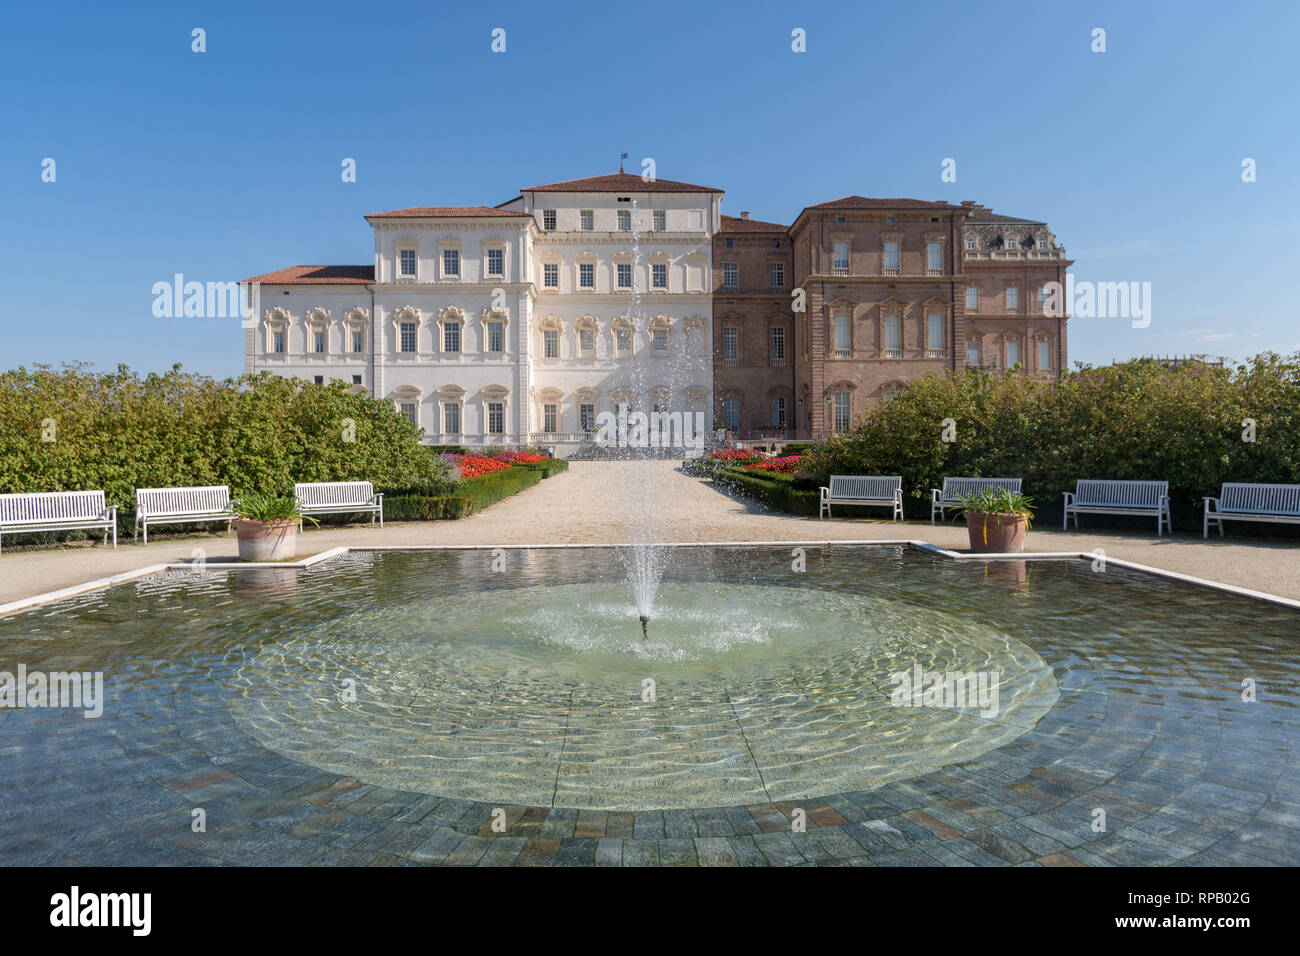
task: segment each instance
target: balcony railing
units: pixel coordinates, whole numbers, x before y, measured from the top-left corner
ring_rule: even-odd
[[[902,348],[885,348],[882,355],[886,358],[902,358]]]
[[[786,360],[784,356],[772,356],[770,359],[770,367],[775,368],[782,368],[786,366]]]

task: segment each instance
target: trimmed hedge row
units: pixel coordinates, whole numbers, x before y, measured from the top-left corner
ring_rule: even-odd
[[[759,472],[733,467],[711,467],[705,466],[705,470],[714,483],[734,492],[743,494],[771,507],[793,514],[817,515],[819,505],[819,492],[815,484],[809,489],[807,479],[797,476],[771,472]]]
[[[389,520],[409,520],[414,521],[458,519],[482,510],[551,476],[568,468],[567,460],[553,459],[541,463],[513,465],[509,468],[460,482],[454,492],[443,494],[426,494],[417,489],[404,490],[384,499],[385,518]]]

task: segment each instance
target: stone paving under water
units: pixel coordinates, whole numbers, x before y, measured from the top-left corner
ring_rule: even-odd
[[[267,735],[231,704],[231,674],[274,644],[273,635],[228,626],[216,647],[209,618],[231,626],[254,612],[291,630],[320,617],[315,598],[346,578],[387,577],[404,565],[453,583],[472,579],[474,552],[368,556],[300,572],[209,572],[202,577],[158,578],[0,620],[0,668],[104,670],[109,691],[103,717],[85,720],[78,710],[0,710],[0,862],[11,865],[449,864],[454,865],[1286,865],[1300,859],[1300,763],[1297,759],[1300,621],[1292,612],[1114,569],[1094,576],[1085,561],[958,565],[902,548],[810,550],[810,570],[827,588],[848,588],[875,579],[900,599],[974,617],[1031,648],[1051,668],[1059,697],[1026,729],[994,749],[881,785],[721,806],[613,811],[545,802],[508,804],[489,790],[468,797],[384,786],[372,779],[327,770],[296,753],[267,746]],[[490,585],[498,599],[511,589],[569,577],[589,552],[536,552],[531,571]],[[745,579],[782,548],[707,555],[714,577]],[[194,832],[194,810],[204,813],[206,830]],[[1251,682],[1258,699],[1243,700],[1243,681]],[[794,817],[806,818],[806,832],[791,832]]]

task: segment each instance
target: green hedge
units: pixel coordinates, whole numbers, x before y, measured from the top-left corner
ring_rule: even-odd
[[[0,493],[103,489],[110,504],[118,505],[119,532],[129,534],[133,526],[135,488],[228,485],[234,498],[250,492],[288,494],[296,481],[370,480],[379,488],[445,480],[448,468],[419,442],[422,432],[394,410],[393,403],[355,394],[344,384],[317,385],[266,373],[221,381],[179,370],[141,377],[123,365],[108,373],[94,373],[83,363],[55,369],[43,365],[0,373]],[[25,543],[43,540],[34,535],[20,539]]]
[[[819,493],[816,488],[809,490],[796,484],[796,476],[770,472],[757,472],[734,467],[712,468],[710,477],[716,484],[788,513],[807,515],[818,514]]]
[[[1203,496],[1218,494],[1222,482],[1300,483],[1300,354],[1287,358],[1267,352],[1233,369],[1192,364],[1171,367],[1154,360],[1138,360],[1110,367],[1080,367],[1054,384],[1019,375],[995,376],[978,372],[927,376],[912,381],[895,399],[871,404],[849,432],[815,445],[805,470],[822,482],[831,474],[901,474],[908,516],[929,518],[929,489],[940,487],[944,476],[1019,476],[1042,521],[1060,520],[1063,494],[1081,478],[1168,480],[1175,527],[1200,530]],[[1148,521],[1092,516],[1089,523],[1147,527]],[[1244,419],[1255,421],[1254,441],[1243,441]],[[955,441],[944,442],[944,419],[955,425]]]
[[[401,491],[390,497],[386,494],[384,501],[385,517],[389,520],[409,520],[413,521],[458,519],[482,510],[559,472],[567,470],[568,461],[553,459],[540,463],[515,465],[506,469],[456,483],[453,492],[426,494],[417,489]]]

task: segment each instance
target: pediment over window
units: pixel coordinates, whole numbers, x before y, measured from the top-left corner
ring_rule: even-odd
[[[395,310],[392,315],[392,321],[397,322],[408,322],[412,321],[419,322],[421,318],[421,313],[419,309],[411,305],[406,305]]]
[[[458,402],[462,401],[466,393],[465,389],[455,385],[444,385],[436,390],[435,394],[440,401],[447,402]]]
[[[419,401],[422,396],[421,390],[417,387],[408,385],[404,385],[393,389],[391,396],[394,401]]]
[[[463,309],[456,306],[446,306],[438,310],[438,318],[440,322],[455,321],[464,323],[465,313]]]
[[[543,330],[562,331],[563,327],[563,320],[558,316],[552,314],[543,317],[538,320],[538,327]]]

